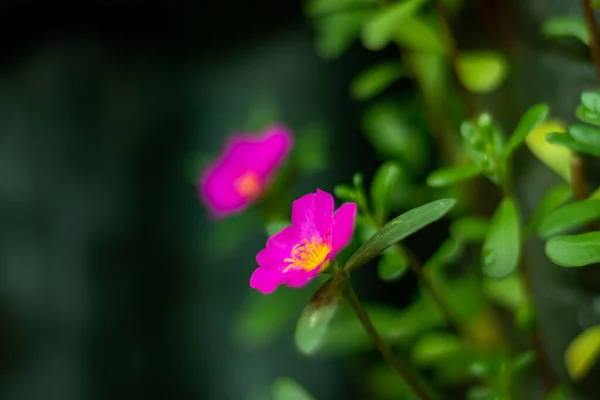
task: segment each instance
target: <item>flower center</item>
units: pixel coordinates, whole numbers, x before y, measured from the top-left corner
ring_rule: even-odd
[[[331,250],[330,246],[323,242],[323,239],[319,238],[319,239],[313,237],[310,241],[308,239],[304,239],[303,243],[295,245],[292,250],[291,257],[284,260],[287,263],[289,263],[284,272],[292,268],[301,268],[307,271],[311,271],[323,264]],[[326,268],[327,263],[325,263],[322,268],[322,269]]]
[[[237,192],[242,196],[246,198],[253,198],[257,197],[260,193],[262,189],[262,183],[260,177],[256,173],[252,171],[248,171],[243,174],[238,178],[234,181],[234,186]]]

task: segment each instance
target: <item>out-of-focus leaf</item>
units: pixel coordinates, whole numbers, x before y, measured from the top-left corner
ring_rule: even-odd
[[[513,198],[505,198],[498,207],[493,217],[488,231],[484,241],[482,252],[482,266],[484,274],[490,278],[499,279],[507,276],[515,270],[519,261],[520,249],[520,228],[519,215],[515,204]]]
[[[490,221],[486,219],[477,217],[463,217],[453,221],[450,227],[451,235],[457,239],[466,242],[478,242],[483,240],[489,228]]]
[[[591,0],[590,2],[590,6],[594,8],[600,8],[600,0]]]
[[[600,129],[598,128],[587,125],[571,125],[568,130],[569,134],[578,142],[583,144],[589,148],[591,148],[590,151],[594,153],[600,153]]]
[[[265,227],[266,233],[269,237],[274,235],[285,228],[286,227],[291,225],[291,222],[287,221],[273,221],[268,223],[267,223]]]
[[[462,349],[463,345],[459,338],[452,334],[446,333],[429,333],[420,337],[412,348],[411,353],[412,359],[417,366],[429,366],[435,364],[439,361],[453,356]]]
[[[559,145],[553,144],[547,141],[546,137],[549,133],[564,134],[567,130],[566,126],[560,122],[553,120],[549,120],[544,122],[532,131],[529,134],[525,140],[528,148],[537,158],[562,177],[566,182],[570,181],[570,163],[572,156],[572,152],[569,148]]]
[[[416,52],[407,55],[407,60],[410,64],[424,96],[427,103],[433,104],[437,104],[445,99],[447,80],[447,72],[446,59],[445,55],[436,53],[420,53]]]
[[[383,364],[377,364],[377,365],[369,369],[366,375],[367,392],[377,396],[372,398],[374,400],[395,400],[399,399],[406,400],[419,400],[412,392],[411,390],[402,379],[398,379],[397,373],[387,365]]]
[[[473,275],[466,275],[452,281],[443,283],[441,286],[443,295],[445,299],[462,320],[466,322],[472,321],[483,309],[485,302],[479,279]]]
[[[381,280],[386,281],[394,281],[402,277],[408,269],[408,262],[405,256],[395,249],[391,248],[382,254],[378,264],[378,275]]]
[[[479,94],[485,94],[490,93],[497,89],[503,83],[508,71],[508,66],[504,57],[500,54],[492,52],[466,52],[459,55],[456,66],[456,70],[458,77],[461,82],[469,91]]]
[[[404,19],[402,24],[398,26],[395,35],[395,41],[400,45],[415,52],[428,53],[443,53],[445,49],[439,31],[428,21],[416,16],[412,16]]]
[[[600,199],[600,188],[599,188],[593,192],[589,197],[589,199]]]
[[[352,270],[363,265],[392,245],[441,218],[453,207],[456,201],[453,199],[439,199],[408,211],[390,221],[356,251],[348,260],[345,268]]]
[[[536,312],[533,305],[528,301],[523,301],[517,309],[514,315],[514,322],[516,327],[521,331],[527,333],[531,333],[535,331],[537,319],[536,318]]]
[[[506,144],[503,150],[503,158],[508,158],[533,130],[537,128],[540,124],[546,120],[549,112],[549,107],[545,104],[536,104],[530,108],[523,114],[512,135]]]
[[[295,342],[300,351],[308,355],[313,354],[318,350],[323,341],[330,323],[338,308],[347,282],[345,277],[338,275],[333,277],[324,284],[313,295],[305,307],[298,321],[295,334]]]
[[[354,188],[351,187],[347,185],[341,184],[340,185],[336,185],[334,188],[334,193],[340,200],[348,202],[356,202],[357,200],[357,195]]]
[[[366,136],[376,150],[383,155],[401,159],[409,167],[415,171],[420,171],[427,165],[427,140],[425,132],[421,131],[420,127],[412,122],[409,115],[403,110],[401,104],[394,102],[379,102],[367,108],[363,115],[362,122],[363,127]]]
[[[549,213],[541,222],[538,229],[538,233],[541,237],[546,238],[580,227],[586,223],[600,219],[600,199],[587,199],[580,201],[572,202]]]
[[[473,386],[468,390],[466,400],[493,400],[500,399],[497,389],[489,387],[483,386]]]
[[[597,115],[600,114],[600,91],[586,91],[581,94],[581,104],[588,110],[592,112]]]
[[[341,56],[359,36],[362,27],[365,21],[371,16],[373,12],[369,10],[357,10],[340,13],[337,13],[316,19],[317,29],[317,51],[320,56],[326,59],[335,59]]]
[[[548,394],[545,398],[545,400],[568,400],[568,391],[566,387],[562,385],[559,385],[551,391]]]
[[[395,162],[386,162],[379,167],[374,176],[371,186],[371,200],[374,214],[378,221],[382,221],[388,211],[388,207],[392,193],[399,181],[401,174],[401,168]]]
[[[367,100],[381,93],[394,82],[400,78],[408,75],[406,70],[399,62],[387,62],[369,68],[360,73],[352,82],[350,89],[351,96],[357,100]]]
[[[318,17],[326,14],[346,12],[360,8],[368,7],[369,5],[373,6],[374,5],[367,0],[310,0],[305,3],[305,10],[306,14],[312,17]]]
[[[292,378],[282,377],[277,380],[273,385],[273,400],[316,400],[313,396],[297,382],[291,379]]]
[[[366,48],[373,50],[379,50],[383,48],[392,40],[397,29],[407,17],[414,15],[425,2],[425,0],[405,0],[400,2],[397,2],[385,7],[376,13],[364,26],[362,33],[362,41]]]
[[[545,250],[548,258],[556,264],[565,267],[580,267],[600,262],[600,232],[591,232],[576,235],[562,236],[557,236],[550,239],[546,244]]]
[[[589,45],[589,38],[585,23],[581,18],[573,17],[554,17],[544,22],[542,29],[543,34],[550,38],[575,38],[585,45]]]
[[[552,144],[564,146],[574,151],[581,153],[588,154],[592,155],[596,157],[600,157],[600,150],[594,147],[590,147],[574,139],[570,134],[566,133],[550,133],[546,136],[546,140]]]
[[[441,187],[455,184],[475,177],[481,174],[482,170],[479,166],[472,164],[466,165],[454,167],[442,168],[435,171],[428,175],[427,180],[427,184],[432,187]]]
[[[524,228],[524,235],[527,236],[537,230],[543,218],[545,218],[548,214],[567,201],[572,195],[572,191],[570,185],[559,184],[546,191],[546,192],[534,210],[530,218]]]
[[[522,290],[521,283],[516,273],[514,273],[504,278],[499,280],[487,278],[484,278],[483,285],[483,289],[486,296],[494,302],[514,311],[523,304],[525,297]]]
[[[600,325],[596,325],[587,329],[576,337],[573,340],[568,346],[565,352],[565,364],[570,377],[574,380],[579,380],[586,376],[597,361],[600,356]]]
[[[576,107],[575,114],[576,118],[583,122],[598,126],[600,126],[600,115],[596,113],[591,111],[581,104]]]
[[[514,373],[521,373],[528,369],[534,363],[535,359],[535,353],[530,350],[522,353],[517,356],[512,362],[512,369]]]
[[[444,241],[427,261],[423,268],[434,273],[439,273],[443,266],[455,262],[460,256],[462,254],[463,248],[460,241],[453,237],[450,237]]]
[[[329,166],[330,155],[331,135],[325,126],[317,124],[304,129],[297,136],[293,152],[297,168],[304,173],[316,173],[324,171]]]

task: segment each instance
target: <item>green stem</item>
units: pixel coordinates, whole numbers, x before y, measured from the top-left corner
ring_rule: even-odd
[[[415,396],[421,400],[430,400],[436,397],[431,394],[431,389],[425,387],[423,379],[419,378],[404,364],[397,358],[393,354],[389,346],[382,340],[371,321],[348,280],[348,284],[346,290],[346,295],[358,318],[369,336],[378,349],[385,360],[402,378]]]

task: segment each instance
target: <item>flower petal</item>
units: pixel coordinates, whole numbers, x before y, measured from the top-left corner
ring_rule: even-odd
[[[199,194],[203,201],[208,207],[213,215],[218,218],[228,215],[237,213],[243,210],[251,203],[251,199],[241,196],[234,186],[234,182],[239,173],[235,167],[227,164],[227,159],[214,164],[206,170],[201,179],[198,190]]]
[[[352,236],[354,230],[355,218],[357,210],[356,203],[345,203],[335,213],[333,216],[332,231],[332,250],[328,258],[333,258],[338,251],[348,244]]]
[[[328,193],[317,189],[316,194],[310,193],[294,201],[292,205],[292,223],[299,236],[297,240],[316,238],[322,238],[329,241],[330,237],[332,221],[332,215],[334,207],[334,201],[332,196]]]
[[[289,287],[297,288],[305,285],[319,274],[321,268],[315,268],[314,270],[308,271],[303,270],[291,271],[285,274],[284,277],[285,279],[284,284]]]
[[[266,245],[266,248],[259,252],[256,257],[256,261],[261,267],[268,268],[276,268],[283,269],[285,266],[285,259],[290,257],[292,252],[293,247],[297,244],[295,229],[291,226],[288,226],[269,238]]]
[[[280,271],[276,270],[259,267],[255,270],[250,279],[250,287],[254,288],[258,290],[264,294],[268,294],[273,292],[282,282],[281,281],[282,275]]]

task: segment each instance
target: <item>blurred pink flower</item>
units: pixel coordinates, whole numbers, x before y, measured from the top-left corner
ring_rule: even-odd
[[[293,136],[290,130],[282,125],[273,125],[257,136],[242,134],[233,135],[227,142],[224,151],[221,156],[204,171],[199,182],[199,192],[202,199],[214,217],[219,218],[239,213],[260,197],[272,179],[278,167],[287,155],[293,143]]]
[[[317,189],[316,193],[308,194],[294,201],[292,205],[292,225],[285,228],[268,239],[266,247],[257,254],[256,261],[259,266],[254,272],[250,280],[250,286],[265,294],[273,292],[279,285],[284,284],[290,287],[301,287],[327,268],[330,260],[334,258],[340,249],[347,245],[353,234],[355,217],[357,208],[355,203],[347,203],[343,205],[334,213],[334,198],[328,193]]]

